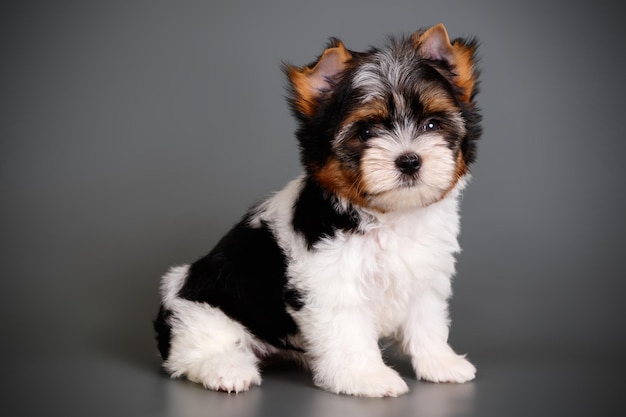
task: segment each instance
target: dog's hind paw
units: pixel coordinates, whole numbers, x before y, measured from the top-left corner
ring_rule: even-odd
[[[236,393],[248,391],[252,385],[261,385],[261,378],[259,370],[255,362],[251,360],[249,355],[238,352],[228,352],[213,357],[199,364],[198,368],[187,374],[189,380],[202,384],[205,388],[217,391],[221,391],[231,393]]]

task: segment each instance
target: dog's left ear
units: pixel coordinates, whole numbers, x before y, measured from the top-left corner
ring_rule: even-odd
[[[415,32],[412,36],[414,44],[418,51],[418,55],[423,58],[436,61],[444,61],[453,68],[453,81],[462,91],[461,100],[468,103],[471,99],[476,85],[477,73],[475,66],[475,53],[477,45],[473,39],[468,41],[461,39],[455,39],[452,43],[443,24],[439,24],[424,31]]]
[[[319,99],[330,91],[340,75],[347,68],[352,55],[345,47],[343,43],[337,39],[332,39],[329,45],[318,59],[313,64],[299,68],[289,65],[284,65],[284,70],[290,82],[292,95],[291,100],[292,105],[297,112],[307,117],[313,116],[316,112]]]

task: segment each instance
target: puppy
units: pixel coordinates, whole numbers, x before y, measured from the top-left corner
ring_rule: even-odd
[[[382,337],[395,339],[410,358],[417,377],[427,381],[460,383],[474,379],[476,368],[448,345],[448,308],[459,229],[458,199],[468,180],[480,132],[480,116],[474,100],[478,74],[475,64],[476,40],[458,39],[451,42],[443,24],[400,38],[390,38],[385,47],[359,52],[348,50],[341,41],[334,38],[316,61],[304,67],[283,66],[289,82],[289,103],[299,124],[297,133],[304,173],[274,195],[250,209],[209,254],[192,264],[174,267],[161,280],[161,308],[154,323],[164,367],[174,378],[184,376],[213,390],[241,392],[261,383],[259,364],[271,357],[294,359],[311,369],[315,385],[332,392],[367,397],[399,396],[409,390],[401,375],[384,363],[378,343]]]

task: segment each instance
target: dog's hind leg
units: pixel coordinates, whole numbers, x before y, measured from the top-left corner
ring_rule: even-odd
[[[155,323],[160,350],[164,360],[163,367],[174,377],[185,377],[194,382],[199,383],[209,389],[230,392],[246,391],[253,385],[260,385],[261,380],[256,352],[261,352],[266,348],[240,324],[229,317],[220,310],[205,303],[190,301],[177,297],[177,293],[188,271],[188,266],[173,268],[164,278],[162,289],[163,305]]]
[[[259,360],[255,354],[253,347],[252,337],[243,326],[229,318],[220,310],[205,304],[181,300],[168,319],[171,329],[169,353],[164,363],[164,368],[174,377],[186,376],[191,381],[199,383],[212,390],[231,392],[247,391],[251,385],[260,385],[261,379],[258,364]]]

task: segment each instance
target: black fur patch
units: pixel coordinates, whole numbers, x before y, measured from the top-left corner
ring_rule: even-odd
[[[469,165],[475,162],[477,147],[477,142],[482,133],[481,121],[482,117],[476,108],[470,108],[462,110],[462,115],[466,122],[466,128],[467,132],[461,143],[461,149],[465,162]]]
[[[283,299],[285,303],[291,307],[296,311],[299,311],[304,305],[303,297],[300,291],[294,288],[290,287],[286,287],[283,292]]]
[[[359,222],[358,216],[354,210],[343,212],[338,211],[331,197],[322,189],[320,185],[313,180],[309,178],[306,182],[295,204],[292,222],[294,230],[302,234],[306,240],[309,250],[318,242],[324,238],[332,238],[337,230],[352,231],[357,229]]]
[[[153,326],[156,333],[156,337],[158,349],[163,360],[167,360],[169,353],[170,349],[171,331],[171,326],[169,322],[169,319],[171,315],[171,311],[167,310],[161,304],[157,317],[153,322]]]
[[[224,313],[244,326],[257,337],[277,347],[284,348],[291,348],[286,341],[287,336],[296,334],[298,330],[296,324],[287,312],[283,298],[283,291],[286,284],[286,259],[267,224],[263,224],[258,228],[250,227],[247,216],[226,234],[209,254],[191,265],[187,279],[178,295],[182,298],[193,301],[202,302],[221,309]]]

